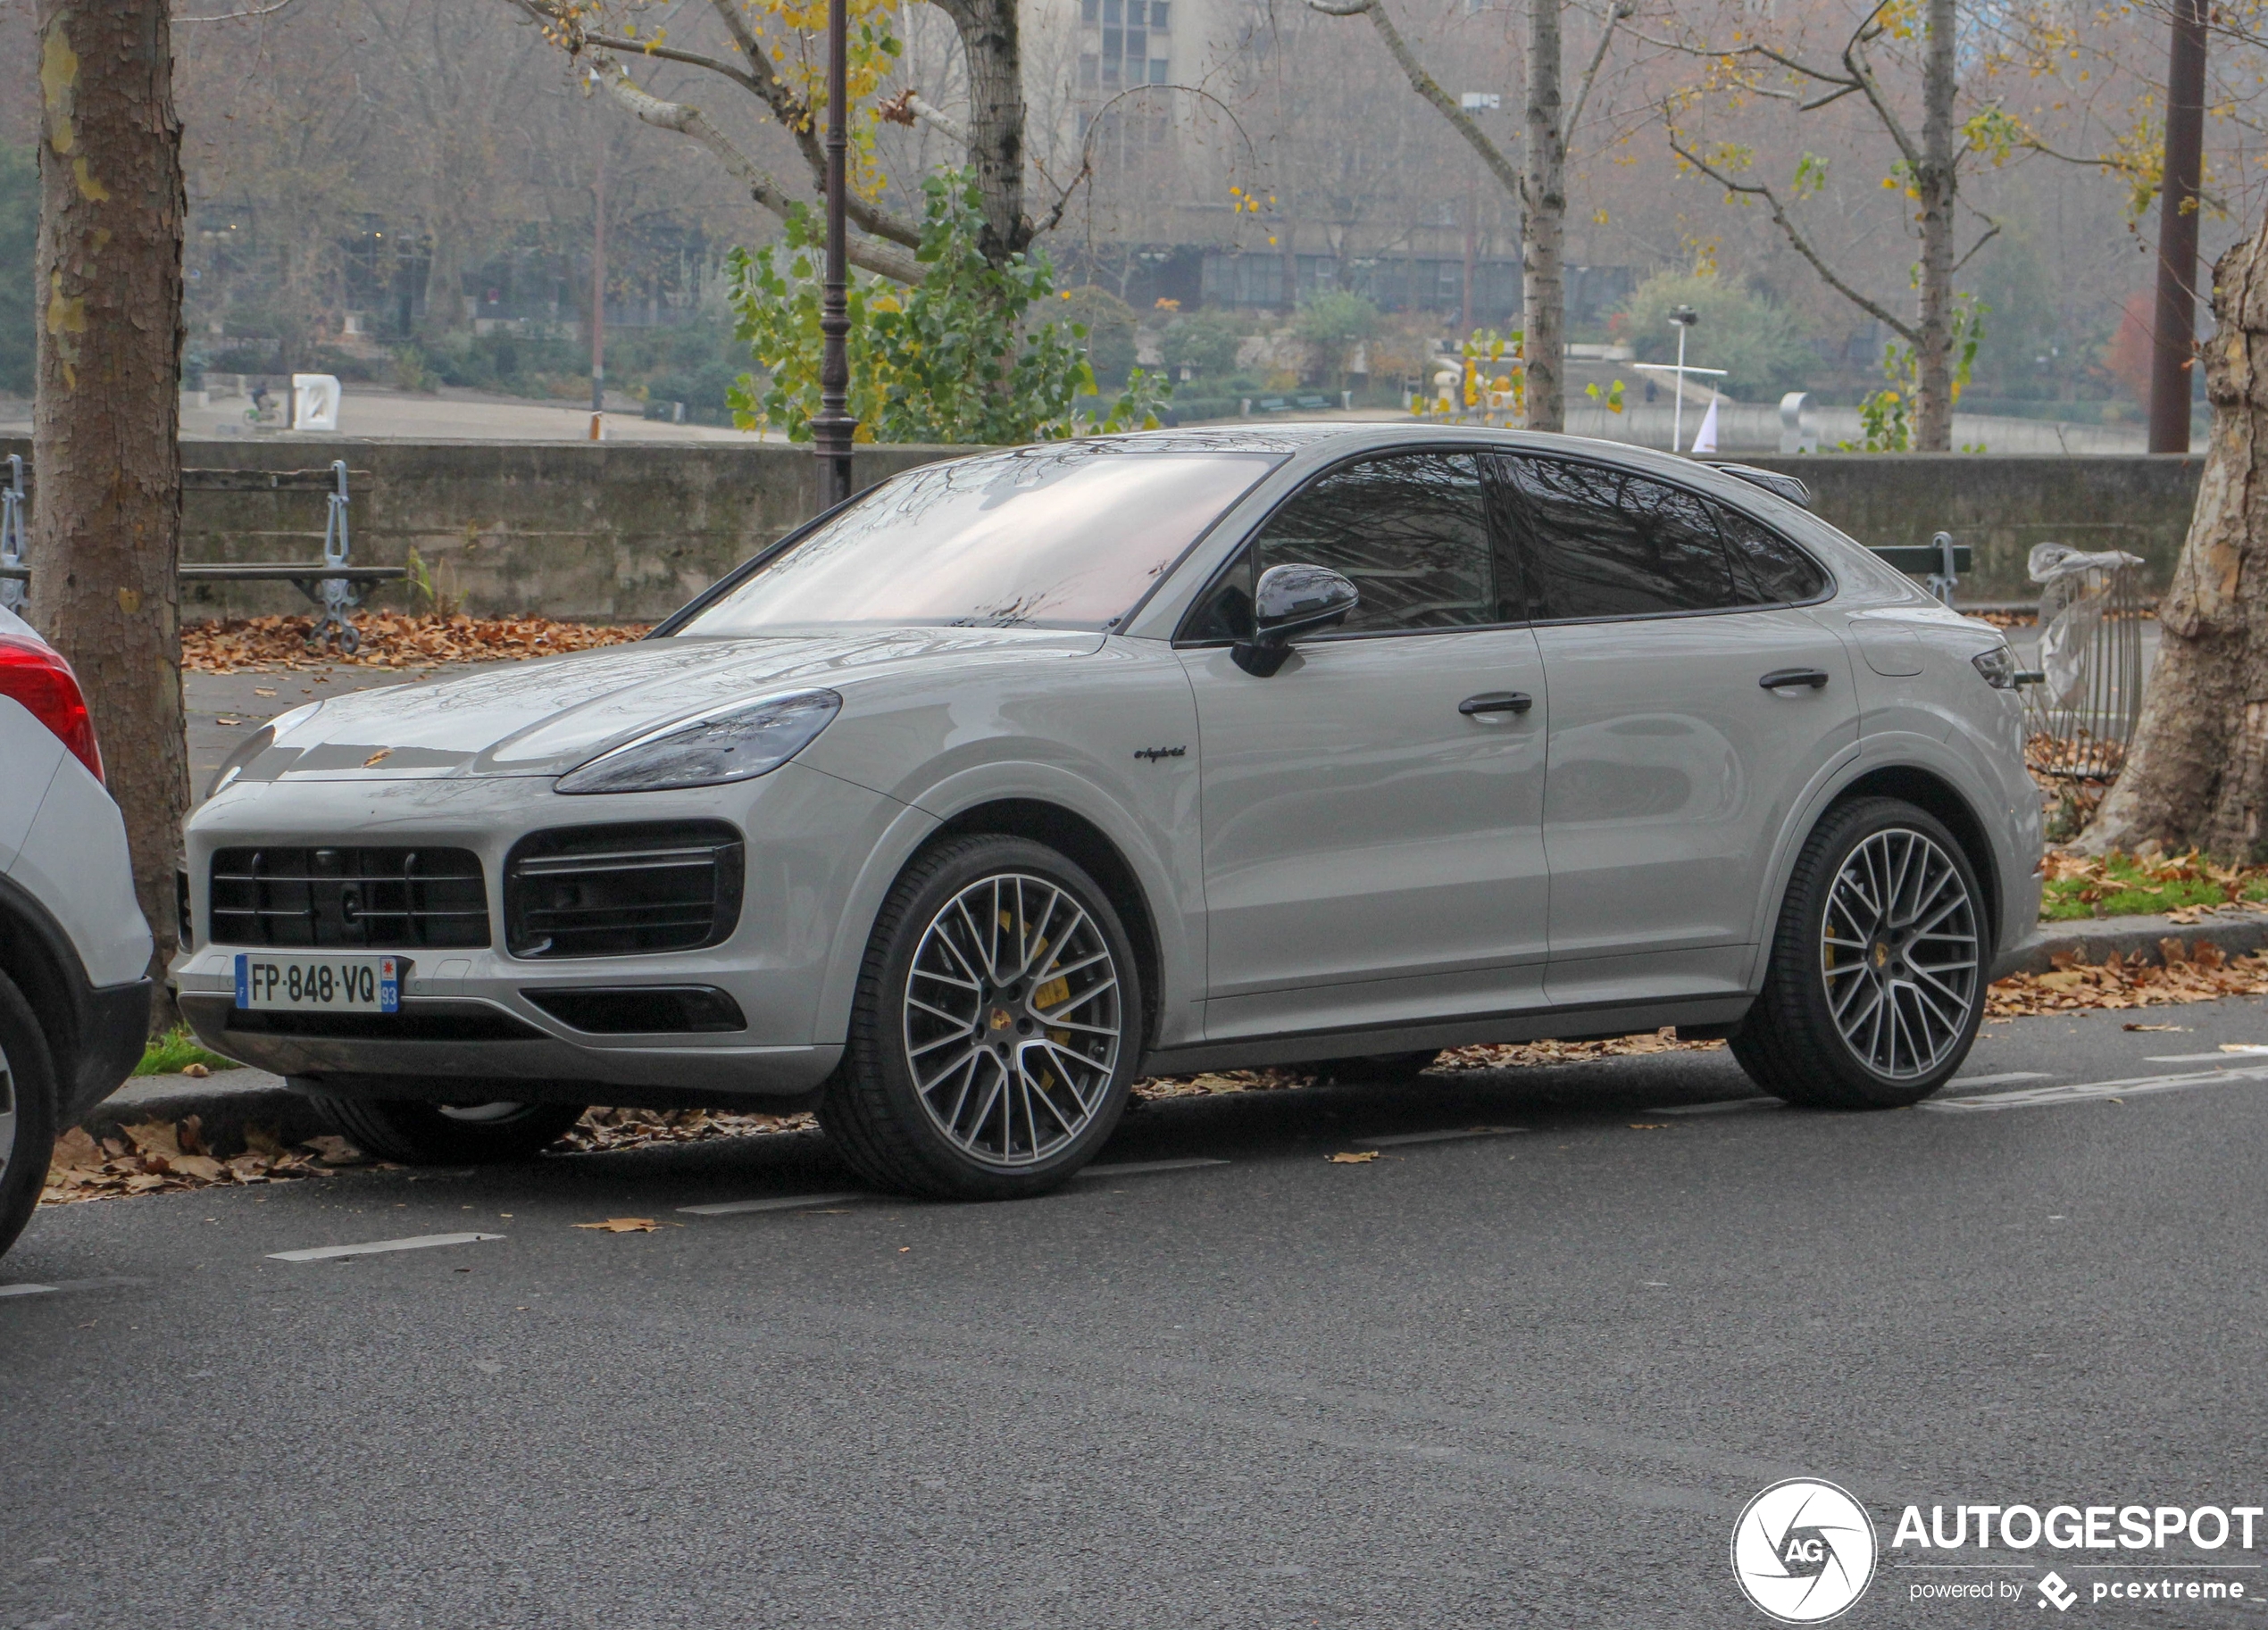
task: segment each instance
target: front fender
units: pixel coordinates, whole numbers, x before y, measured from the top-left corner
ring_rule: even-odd
[[[1188,769],[1189,817],[1179,831],[1130,816],[1125,803],[1092,779],[1060,764],[1004,758],[955,769],[919,793],[885,829],[847,895],[821,992],[814,1040],[822,1044],[845,1041],[864,950],[885,897],[914,855],[941,827],[985,805],[1012,801],[1049,804],[1079,817],[1098,829],[1123,858],[1143,895],[1154,927],[1159,961],[1159,1046],[1196,1039],[1202,945],[1194,943],[1186,925],[1201,919],[1201,885],[1196,869],[1195,770]]]

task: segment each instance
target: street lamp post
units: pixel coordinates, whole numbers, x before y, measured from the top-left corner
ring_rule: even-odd
[[[1686,370],[1686,353],[1687,338],[1691,327],[1697,322],[1697,313],[1690,307],[1680,305],[1672,309],[1668,320],[1678,330],[1678,352],[1673,390],[1673,426],[1672,452],[1682,451],[1681,434],[1682,387]]]
[[[812,422],[815,453],[821,463],[819,489],[822,511],[847,500],[852,493],[853,442],[856,421],[847,411],[848,389],[846,216],[846,0],[829,0],[828,128],[825,141],[826,269],[821,321],[823,340],[821,409]]]

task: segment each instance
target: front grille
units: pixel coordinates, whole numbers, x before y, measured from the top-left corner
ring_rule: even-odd
[[[484,947],[491,942],[484,875],[477,854],[463,849],[337,846],[228,849],[213,854],[210,877],[206,932],[207,943],[284,947],[394,949]]]
[[[718,821],[679,821],[565,828],[531,835],[515,845],[506,862],[505,897],[508,948],[514,956],[528,958],[594,957],[696,949],[721,943],[736,927],[743,887],[744,847],[736,829]]]

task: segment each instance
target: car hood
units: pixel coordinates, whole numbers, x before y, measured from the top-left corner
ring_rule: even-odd
[[[1060,660],[1092,653],[1102,644],[1099,634],[1024,629],[914,628],[796,636],[649,640],[481,671],[431,684],[416,683],[338,696],[277,719],[275,738],[242,773],[245,782],[554,776],[658,726],[733,701],[807,688],[835,688],[854,709],[858,690],[891,675],[980,660]]]

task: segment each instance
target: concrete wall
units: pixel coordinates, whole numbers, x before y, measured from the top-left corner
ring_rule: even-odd
[[[813,513],[816,461],[808,450],[781,444],[703,445],[355,441],[297,438],[187,441],[182,449],[187,470],[321,470],[337,458],[349,463],[353,557],[358,564],[402,565],[413,546],[438,577],[464,592],[465,609],[480,615],[531,612],[577,621],[657,620],[738,561]],[[189,561],[320,561],[325,504],[321,493],[209,490],[193,474],[185,481],[183,559]],[[289,583],[184,586],[185,619],[306,611],[309,604]],[[911,466],[967,450],[892,445],[859,449],[854,471],[862,489]],[[388,584],[367,596],[371,605],[408,607],[406,589]],[[28,441],[0,437],[0,455],[30,453]]]
[[[2183,545],[2204,464],[2203,455],[1977,455],[1948,454],[1749,456],[1742,462],[1797,475],[1810,486],[1816,511],[1868,545],[1927,545],[1935,530],[1947,530],[1975,550],[1974,575],[1963,579],[1961,598],[1972,601],[2035,600],[2038,590],[2024,578],[2024,556],[2038,543],[2055,540],[2089,550],[2124,549],[2150,562],[2144,576],[2152,592],[2164,589]]]
[[[487,614],[529,611],[580,621],[652,621],[813,511],[815,461],[807,450],[782,445],[512,444],[230,438],[184,443],[184,463],[193,470],[318,470],[340,457],[355,471],[351,515],[357,562],[401,565],[411,547],[465,594],[467,610]],[[1939,528],[1976,547],[1977,570],[1962,586],[1970,601],[2030,599],[2022,559],[2031,545],[2049,538],[2088,548],[2127,548],[2148,560],[2150,586],[2162,587],[2182,545],[2203,457],[1826,454],[1748,460],[1804,478],[1822,515],[1868,545],[1924,544]],[[317,492],[214,491],[192,478],[184,500],[188,561],[319,559],[324,503]],[[188,589],[183,611],[189,618],[304,610],[296,590],[281,584]],[[856,471],[860,486],[964,449],[896,446],[861,449]],[[406,594],[390,586],[372,596],[372,604],[406,606]],[[0,439],[0,454],[30,452],[24,441]]]

